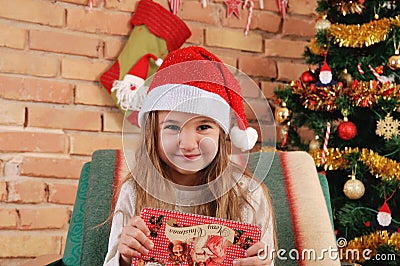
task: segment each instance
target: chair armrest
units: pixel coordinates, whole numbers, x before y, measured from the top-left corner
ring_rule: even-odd
[[[53,265],[62,265],[61,263],[62,255],[58,254],[50,254],[46,255],[43,255],[33,259],[29,260],[20,266],[34,266]]]

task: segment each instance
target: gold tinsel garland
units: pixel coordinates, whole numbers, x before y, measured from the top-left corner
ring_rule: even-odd
[[[370,46],[376,43],[378,43],[387,39],[390,29],[394,26],[400,26],[400,16],[397,16],[393,18],[383,18],[379,20],[374,20],[368,23],[360,25],[332,24],[329,30],[329,34],[334,38],[334,42],[340,46],[350,47],[357,48],[361,48],[365,46]]]
[[[365,9],[365,7],[362,1],[344,0],[331,0],[330,3],[331,6],[335,7],[338,12],[339,12],[344,16],[346,16],[348,14],[353,14],[357,13],[358,14],[362,14]]]
[[[347,96],[352,102],[354,106],[358,106],[363,108],[368,107],[373,107],[377,101],[381,98],[385,100],[393,99],[397,99],[398,104],[397,111],[400,109],[400,84],[397,85],[388,83],[383,83],[375,80],[369,81],[359,81],[355,80],[350,87],[345,87],[340,83],[337,85],[322,87],[317,87],[312,84],[305,84],[299,80],[291,82],[290,87],[293,93],[298,94],[300,97],[301,104],[306,108],[315,111],[331,111],[337,109],[336,100],[339,95]]]
[[[396,180],[400,182],[400,164],[394,160],[385,157],[380,155],[369,149],[363,148],[358,159],[361,162],[367,166],[369,170],[369,172],[377,178],[381,178],[383,180]],[[347,147],[343,150],[339,150],[338,148],[328,148],[326,155],[325,163],[323,166],[325,170],[330,170],[347,169],[349,162],[343,157],[352,153],[357,153],[361,150],[355,146],[355,148]],[[322,150],[317,149],[308,152],[313,158],[317,167],[321,167],[321,158]]]
[[[367,258],[362,256],[364,250],[368,249],[371,250],[371,253],[366,254],[369,258],[373,258],[378,252],[378,247],[385,245],[392,247],[397,253],[400,253],[400,233],[389,233],[386,231],[378,231],[368,235],[357,237],[353,240],[349,241],[345,247],[341,249],[341,254],[343,254],[342,259],[343,261],[352,262],[364,262]],[[354,254],[351,250],[358,250],[359,256],[359,261],[354,258],[350,258],[349,255],[346,259],[346,254]]]

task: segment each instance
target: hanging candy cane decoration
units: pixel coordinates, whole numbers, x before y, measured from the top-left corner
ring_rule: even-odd
[[[169,0],[169,2],[170,8],[173,14],[176,15],[178,11],[180,4],[180,0]]]
[[[321,157],[321,165],[324,165],[325,163],[326,154],[328,149],[328,141],[330,136],[330,132],[331,126],[330,122],[327,122],[326,126],[327,126],[324,142]]]
[[[264,1],[263,0],[259,0],[260,8],[260,9],[264,9]]]
[[[365,74],[363,73],[365,73],[361,67],[361,63],[360,62],[357,66],[357,68],[360,74],[363,75]]]
[[[207,0],[202,0],[202,6],[203,8],[207,7]]]
[[[253,13],[254,3],[252,0],[245,0],[244,4],[243,5],[243,9],[247,6],[248,2],[250,6],[249,7],[249,11],[246,25],[245,32],[245,36],[247,36],[249,32],[251,21]]]
[[[94,4],[94,0],[89,0],[89,11],[91,12],[93,8]]]

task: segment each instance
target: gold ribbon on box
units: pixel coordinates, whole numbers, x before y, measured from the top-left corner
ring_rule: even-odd
[[[166,226],[165,233],[167,238],[172,242],[176,240],[179,240],[183,242],[188,242],[193,238],[210,236],[211,235],[220,236],[231,243],[233,244],[235,231],[229,227],[219,224],[204,224],[192,226],[182,227],[177,227],[173,225],[177,223],[175,219],[171,219],[166,222]]]

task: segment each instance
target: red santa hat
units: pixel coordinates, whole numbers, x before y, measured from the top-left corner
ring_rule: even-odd
[[[326,61],[325,59],[324,62],[321,68],[320,67],[320,72],[325,72],[323,71],[331,72],[331,70],[329,66]]]
[[[386,204],[386,200],[381,207],[380,206],[379,212],[383,212],[386,213],[391,214],[390,208],[389,207],[387,203]]]
[[[153,59],[155,64],[159,67],[162,63],[162,59],[158,58],[154,55],[149,53],[142,56],[138,61],[124,77],[122,81],[118,80],[114,81],[113,86],[110,92],[116,92],[116,96],[118,103],[123,110],[139,110],[141,106],[140,106],[147,92],[147,88],[144,84],[146,77],[147,79],[150,59]]]
[[[258,138],[257,131],[253,128],[249,127],[246,118],[241,91],[239,84],[232,74],[219,58],[203,48],[199,47],[187,47],[172,52],[165,58],[163,63],[155,75],[141,109],[138,115],[138,120],[139,126],[144,126],[145,114],[151,111],[160,110],[166,110],[184,112],[202,115],[213,118],[230,137],[232,143],[243,151],[249,150],[253,148]],[[231,129],[231,111],[235,112],[236,124]]]

